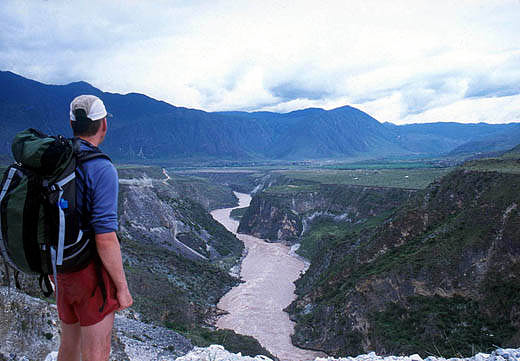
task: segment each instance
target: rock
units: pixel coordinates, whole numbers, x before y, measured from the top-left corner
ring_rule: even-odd
[[[489,354],[479,353],[474,356],[474,361],[486,361],[488,360],[490,356]]]
[[[117,359],[113,353],[117,348],[113,339],[112,346],[113,350],[111,359],[115,361],[121,361],[124,356],[130,361],[151,360],[172,360],[179,356],[184,355],[189,351],[193,349],[191,342],[184,337],[171,330],[162,327],[144,323],[127,318],[121,315],[116,315],[114,330],[115,335],[114,339],[119,342],[120,355]]]
[[[489,359],[488,361],[504,361],[507,360],[503,357],[499,355],[492,355]]]
[[[505,349],[499,348],[492,353],[491,356],[499,356],[507,360],[513,360],[515,361],[520,360],[520,352],[519,350],[511,349]]]
[[[0,347],[0,359],[13,360],[43,360],[50,352],[58,349],[60,339],[56,306],[40,299],[32,297],[20,292],[14,288],[0,287],[0,340],[2,340]]]
[[[223,346],[217,345],[212,345],[206,348],[196,347],[190,352],[184,356],[177,358],[176,361],[271,361],[273,360],[265,356],[261,355],[254,357],[246,356],[242,356],[240,353],[236,354],[231,353],[225,350]]]
[[[44,361],[57,361],[58,354],[59,353],[55,351],[53,352],[52,352],[48,355],[47,356]]]
[[[520,361],[520,349],[497,349],[491,354],[480,353],[470,358],[451,358],[447,360],[445,358],[430,356],[424,359],[424,361],[506,361]],[[417,354],[409,356],[387,356],[383,358],[372,352],[371,353],[358,356],[354,358],[350,357],[344,358],[334,358],[330,357],[326,358],[316,358],[315,361],[378,361],[382,360],[387,361],[420,361],[423,359]]]

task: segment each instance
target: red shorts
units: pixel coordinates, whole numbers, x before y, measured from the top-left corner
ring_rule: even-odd
[[[58,296],[57,305],[59,317],[61,321],[67,324],[74,324],[79,322],[81,326],[88,326],[93,325],[103,320],[106,316],[119,308],[119,304],[117,298],[115,285],[105,269],[101,266],[102,279],[106,289],[106,300],[103,309],[99,312],[103,304],[103,298],[94,263],[91,263],[85,268],[77,272],[58,274]]]

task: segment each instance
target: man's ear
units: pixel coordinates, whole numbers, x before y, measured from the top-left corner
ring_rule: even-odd
[[[107,128],[107,121],[106,116],[105,119],[104,117],[101,125],[103,132],[106,132]]]

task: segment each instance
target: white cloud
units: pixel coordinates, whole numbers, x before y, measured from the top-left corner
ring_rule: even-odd
[[[467,123],[475,123],[482,122],[499,124],[498,123],[520,122],[520,94],[511,96],[483,98],[469,98],[456,101],[447,105],[430,109],[422,113],[414,115],[408,115],[398,123],[424,123],[444,121]]]
[[[140,92],[176,105],[212,110],[248,110],[263,109],[287,111],[309,106],[329,108],[349,104],[357,105],[380,121],[405,122],[432,117],[436,112],[463,109],[459,104],[487,104],[476,109],[485,110],[488,121],[498,121],[503,100],[499,97],[520,94],[520,24],[520,1],[514,0],[411,1],[327,1],[323,3],[312,1],[176,1],[158,0],[151,2],[132,0],[51,1],[5,0],[0,5],[0,67],[43,82],[58,83],[85,80],[105,91],[120,92]]]

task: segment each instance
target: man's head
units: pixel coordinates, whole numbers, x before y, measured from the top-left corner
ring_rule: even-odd
[[[106,132],[106,118],[108,114],[102,100],[93,95],[80,95],[73,100],[70,105],[70,118],[74,136],[85,137],[92,137],[97,135],[101,131]],[[103,132],[101,140],[102,141],[104,137],[104,133]]]

